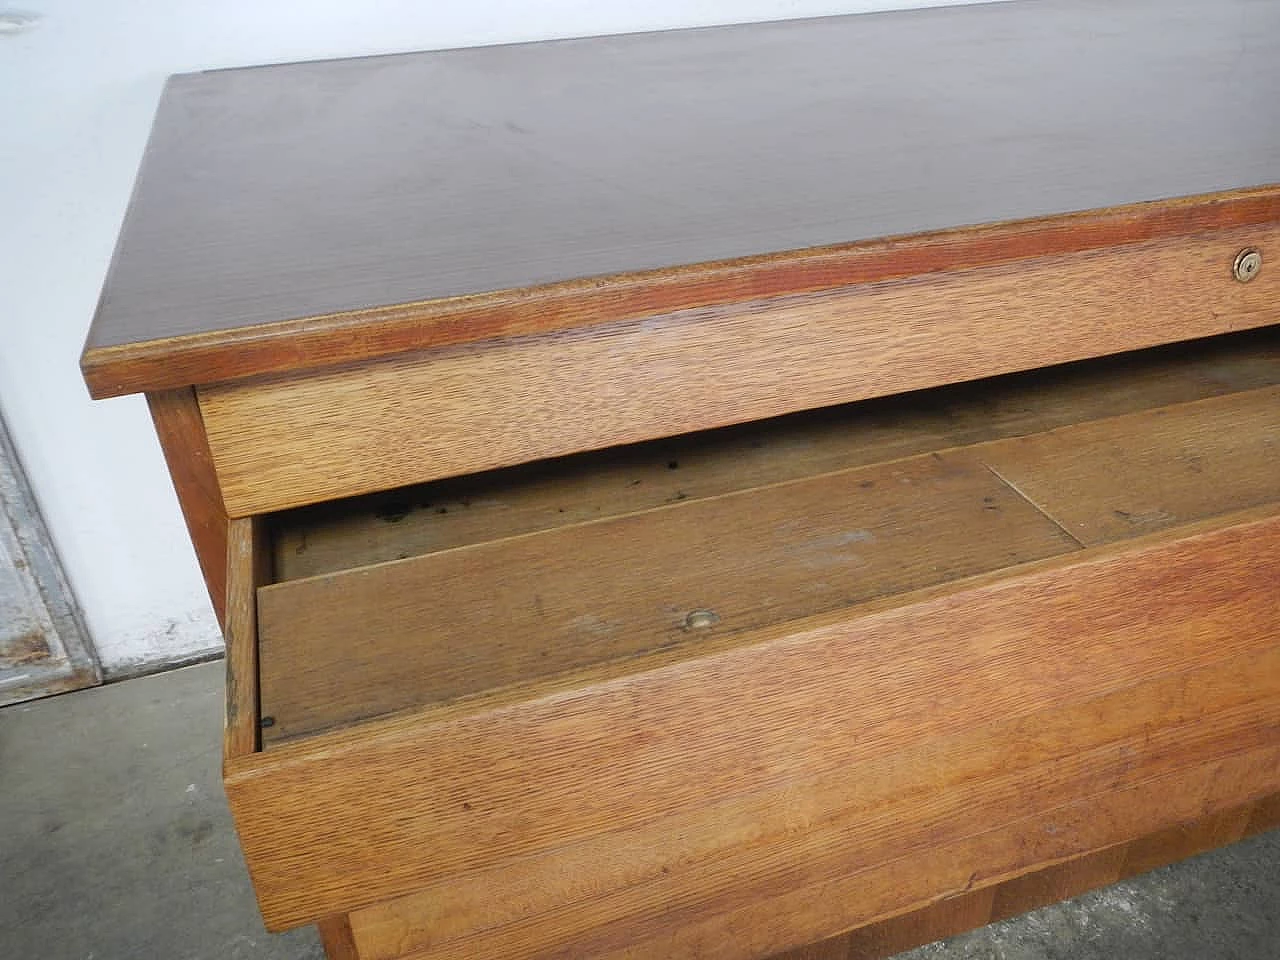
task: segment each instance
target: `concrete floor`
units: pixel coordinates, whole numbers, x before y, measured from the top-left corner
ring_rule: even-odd
[[[272,936],[262,929],[219,782],[222,664],[212,663],[0,710],[0,958],[43,958],[47,960],[217,960],[322,958],[314,929]],[[916,960],[1277,960],[1280,956],[1280,835],[1280,830],[1200,858],[905,955]]]

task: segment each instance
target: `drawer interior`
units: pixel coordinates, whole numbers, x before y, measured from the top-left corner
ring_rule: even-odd
[[[688,657],[843,607],[887,602],[920,590],[1280,500],[1280,335],[1269,329],[828,409],[443,481],[269,515],[263,525],[268,570],[256,594],[262,748],[424,706],[533,689],[567,688],[580,674]]]

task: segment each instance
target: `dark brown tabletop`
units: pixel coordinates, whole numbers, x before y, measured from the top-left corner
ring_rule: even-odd
[[[430,345],[486,336],[489,327],[439,323],[424,303],[449,311],[465,298],[553,285],[763,255],[1280,183],[1280,4],[1269,0],[1023,0],[1007,3],[271,66],[174,76],[166,87],[83,361],[96,396],[241,376]],[[360,338],[362,324],[399,323],[399,339]],[[291,337],[311,334],[292,355]],[[547,326],[570,322],[549,311]]]

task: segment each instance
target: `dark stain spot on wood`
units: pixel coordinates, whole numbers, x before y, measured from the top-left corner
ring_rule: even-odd
[[[674,470],[679,468],[679,464],[678,460],[670,460],[667,465],[668,470]]]

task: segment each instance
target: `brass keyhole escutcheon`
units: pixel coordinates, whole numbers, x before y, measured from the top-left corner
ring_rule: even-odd
[[[1253,248],[1246,248],[1237,255],[1233,267],[1233,275],[1238,282],[1246,283],[1254,279],[1260,271],[1262,263],[1262,257],[1260,252]]]

